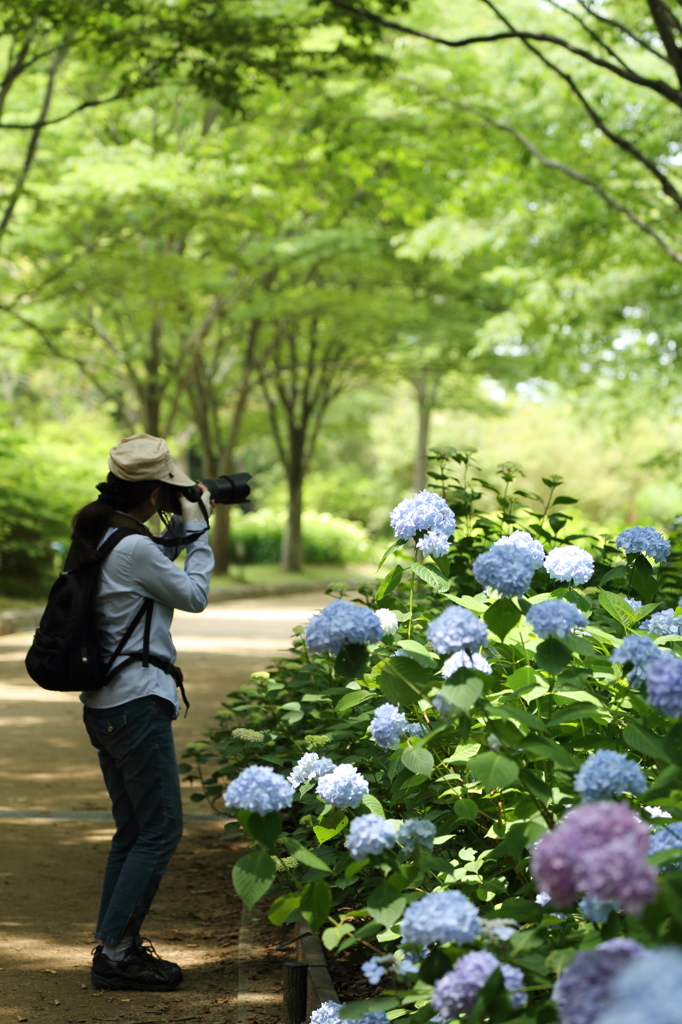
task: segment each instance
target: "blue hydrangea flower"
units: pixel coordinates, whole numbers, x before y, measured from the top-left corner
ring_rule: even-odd
[[[434,557],[440,557],[447,554],[450,546],[449,536],[444,533],[439,532],[436,530],[430,530],[418,541],[416,546],[425,556],[430,555]]]
[[[408,856],[412,854],[417,844],[432,850],[437,827],[432,822],[424,819],[408,819],[401,824],[398,830],[397,839]]]
[[[646,672],[649,665],[664,656],[664,652],[647,637],[630,634],[623,641],[611,654],[610,661],[615,664],[631,663],[633,667],[627,676],[633,687],[637,689],[646,678]]]
[[[361,971],[370,985],[378,985],[386,972],[386,967],[382,961],[394,959],[391,957],[380,957],[374,954],[370,959],[364,962],[361,966]]]
[[[508,941],[518,930],[519,924],[516,920],[509,918],[494,918],[485,920],[482,923],[481,937],[483,941]]]
[[[440,672],[445,679],[450,678],[458,669],[463,668],[470,669],[487,674],[492,674],[492,667],[489,662],[484,656],[477,652],[472,653],[462,650],[454,653],[444,664]]]
[[[682,821],[675,821],[660,827],[652,831],[651,839],[649,849],[649,856],[664,850],[682,849]],[[682,866],[682,852],[679,861],[675,861],[672,865],[666,867],[662,870],[679,870]]]
[[[507,536],[503,536],[492,545],[492,548],[503,548],[510,546],[518,548],[528,553],[532,559],[534,570],[542,566],[545,556],[545,552],[542,544],[536,540],[526,531],[518,530]]]
[[[477,557],[473,564],[473,574],[478,583],[485,588],[492,588],[505,597],[521,596],[529,589],[535,570],[535,562],[533,556],[525,549],[511,545],[500,547],[493,545],[490,549]]]
[[[440,615],[429,623],[427,629],[427,637],[436,652],[442,655],[451,654],[459,650],[471,650],[487,644],[488,633],[484,622],[469,610],[456,605],[452,605],[444,610]]]
[[[603,901],[592,895],[585,895],[578,903],[578,908],[588,920],[596,924],[605,924],[609,917],[612,911],[619,912],[621,908],[619,903],[613,900]]]
[[[420,738],[426,735],[426,730],[421,723],[408,723],[404,730],[404,734],[409,737],[415,737]]]
[[[632,960],[618,972],[612,983],[605,1008],[594,1020],[594,1024],[679,1024],[682,1001],[682,953],[678,948],[667,946],[659,949],[647,951]]]
[[[593,574],[594,570],[594,559],[590,554],[580,547],[573,545],[564,545],[551,550],[547,555],[544,561],[545,568],[552,579],[580,584],[587,583]]]
[[[634,526],[624,530],[616,537],[615,545],[628,553],[641,553],[649,556],[657,563],[663,562],[668,558],[671,548],[670,542],[665,539],[661,533],[650,526]]]
[[[401,921],[402,943],[415,943],[421,946],[428,945],[434,942],[456,942],[459,946],[472,942],[478,937],[481,925],[478,909],[458,889],[442,892],[433,892],[412,903],[406,908]]]
[[[338,1010],[345,1006],[345,1003],[339,1003],[332,1001],[326,1001],[317,1009],[312,1012],[310,1019],[310,1024],[342,1024],[338,1014]]]
[[[289,782],[282,776],[276,773],[272,767],[255,765],[246,768],[228,785],[223,795],[225,806],[232,808],[246,810],[262,815],[291,806],[294,794],[294,790]]]
[[[354,818],[351,822],[348,836],[345,845],[354,860],[359,861],[373,855],[377,855],[392,847],[396,841],[396,834],[395,825],[376,814],[369,813]]]
[[[591,949],[579,952],[561,974],[553,988],[552,997],[558,1008],[561,1024],[591,1024],[608,1004],[613,985],[614,979],[623,968],[634,960],[647,955],[647,950],[639,943],[629,938],[614,938]]]
[[[406,540],[421,532],[434,531],[449,538],[455,530],[455,517],[447,503],[440,495],[425,489],[395,506],[390,515],[390,522],[397,538]]]
[[[377,617],[385,634],[392,634],[396,633],[399,627],[398,619],[395,613],[389,609],[381,608],[374,611]]]
[[[330,758],[322,757],[315,753],[306,753],[299,760],[292,770],[287,780],[295,789],[312,779],[316,779],[333,770],[337,766]]]
[[[332,772],[324,775],[319,779],[316,789],[317,794],[328,804],[334,807],[341,808],[349,807],[354,808],[360,804],[364,796],[369,793],[369,784],[353,765],[342,763],[334,768]]]
[[[634,598],[625,597],[624,599],[630,606],[634,611],[638,611],[642,606],[642,601]]]
[[[311,618],[306,628],[305,639],[308,649],[313,653],[328,653],[337,656],[344,644],[367,644],[379,642],[385,634],[381,623],[375,612],[364,606],[341,600],[335,600],[326,606],[322,611]]]
[[[535,899],[535,903],[543,907],[551,903],[551,897],[549,893],[542,891],[537,894]]]
[[[520,969],[511,965],[502,963],[492,953],[482,950],[476,950],[468,953],[457,960],[454,967],[436,982],[431,1000],[432,1005],[447,1021],[471,1010],[481,990],[496,969],[500,968],[505,988],[509,994],[510,1002],[514,1009],[526,1006],[528,999],[527,994],[523,991],[524,977]]]
[[[587,620],[579,609],[570,602],[560,598],[546,600],[533,605],[527,610],[525,617],[538,637],[545,638],[552,636],[564,639],[575,627],[583,627],[587,625]]]
[[[421,954],[410,952],[397,951],[395,958],[395,970],[397,974],[402,976],[419,973],[421,959],[428,955],[429,951],[427,947]]]
[[[394,705],[386,702],[377,708],[369,726],[369,730],[375,742],[384,749],[390,749],[396,746],[401,740],[407,726],[407,720],[405,714]]]
[[[675,609],[665,609],[652,615],[641,623],[641,628],[645,629],[649,632],[659,636],[679,634],[682,633],[682,616],[675,616]]]
[[[601,749],[590,755],[581,766],[574,779],[574,787],[584,802],[608,799],[615,795],[621,795],[625,792],[640,795],[647,790],[647,781],[640,767],[624,754],[608,749]]]
[[[660,657],[648,665],[646,672],[647,701],[649,705],[661,711],[666,715],[673,718],[682,717],[682,658],[673,655],[672,657]]]

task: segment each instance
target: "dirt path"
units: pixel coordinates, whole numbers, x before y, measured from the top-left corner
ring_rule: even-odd
[[[107,820],[45,820],[41,811],[108,811],[108,802],[94,752],[85,734],[77,695],[42,692],[25,674],[22,661],[30,634],[0,636],[0,1024],[20,1021],[68,1024],[201,1021],[205,1024],[235,1024],[236,948],[241,908],[230,887],[230,869],[240,850],[221,841],[222,823],[190,821],[145,927],[162,956],[178,961],[186,972],[182,987],[173,994],[97,993],[89,982],[90,953],[101,878],[112,828]],[[189,716],[174,723],[176,746],[179,756],[186,742],[201,738],[224,694],[237,688],[249,673],[265,666],[274,655],[286,648],[291,628],[329,600],[321,593],[211,605],[201,616],[177,614],[173,631],[192,706]],[[262,976],[273,970],[272,985],[278,983],[280,953],[266,948],[253,972]],[[273,1003],[273,1011],[253,1017],[253,1024],[278,1024],[282,1016]],[[2,818],[2,811],[33,811],[36,817],[20,819]],[[205,809],[189,800],[189,789],[184,790],[187,812]]]

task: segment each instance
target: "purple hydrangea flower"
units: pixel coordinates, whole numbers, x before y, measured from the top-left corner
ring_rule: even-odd
[[[440,615],[429,623],[427,629],[427,637],[436,652],[442,655],[451,654],[462,649],[471,650],[487,644],[488,634],[485,624],[472,612],[460,606],[452,605],[444,610]]]
[[[436,833],[436,827],[432,822],[425,819],[408,819],[401,824],[398,830],[397,839],[406,854],[411,855],[418,844],[432,850]]]
[[[587,619],[576,606],[569,602],[559,598],[546,600],[533,605],[526,612],[525,617],[538,637],[545,638],[552,636],[564,639],[575,627],[583,627],[587,625]]]
[[[433,892],[412,903],[406,908],[401,921],[402,943],[415,943],[421,946],[428,945],[434,942],[456,942],[459,946],[472,942],[476,939],[480,931],[480,918],[478,909],[457,889],[443,892]]]
[[[406,540],[421,532],[434,531],[449,538],[455,530],[455,517],[447,503],[440,495],[425,489],[395,506],[390,515],[390,522],[397,538]]]
[[[652,830],[649,849],[649,856],[664,850],[680,849],[682,851],[682,821],[675,821]],[[679,870],[682,866],[682,852],[679,860],[662,870]]]
[[[646,671],[649,665],[664,656],[664,652],[647,637],[630,634],[623,641],[611,654],[610,661],[617,664],[631,663],[633,667],[627,677],[634,688],[638,688],[646,677]]]
[[[450,678],[458,669],[463,668],[474,670],[487,674],[492,674],[492,668],[487,659],[477,652],[472,653],[462,650],[454,653],[443,665],[441,673],[445,679]]]
[[[342,1024],[338,1014],[338,1010],[345,1006],[345,1003],[339,1003],[332,1001],[326,1001],[317,1009],[312,1012],[310,1019],[310,1024]]]
[[[394,705],[390,703],[384,703],[375,710],[369,729],[374,741],[384,749],[391,749],[399,743],[407,726],[407,720],[405,714]]]
[[[646,674],[647,700],[649,705],[659,710],[669,717],[676,718],[682,716],[682,658],[674,657],[660,657],[647,666]]]
[[[641,623],[641,628],[645,629],[650,633],[661,636],[670,635],[679,635],[682,631],[682,616],[675,616],[675,609],[667,609],[655,613]]]
[[[228,785],[223,795],[225,806],[232,808],[246,810],[262,815],[291,806],[294,794],[294,790],[289,782],[282,776],[276,773],[272,767],[255,765],[246,768]]]
[[[615,795],[620,795],[626,792],[639,795],[647,790],[647,781],[640,767],[624,754],[609,749],[600,749],[590,756],[581,766],[574,779],[574,786],[584,802],[608,799]]]
[[[306,627],[305,636],[306,645],[312,653],[328,653],[337,656],[344,644],[366,644],[379,642],[384,635],[384,630],[375,612],[365,606],[342,600],[335,600],[323,608],[321,612],[313,616]]]
[[[615,901],[602,901],[593,896],[587,895],[578,902],[578,908],[589,921],[598,924],[604,924],[608,919],[612,911],[620,912],[620,905]]]
[[[634,958],[620,970],[613,980],[606,1008],[594,1019],[594,1024],[679,1024],[682,1001],[682,953],[678,948],[666,946],[660,949],[647,951],[645,955]]]
[[[497,549],[502,549],[508,546],[514,547],[524,551],[529,554],[533,562],[534,569],[539,568],[543,563],[545,555],[544,549],[541,543],[533,538],[527,531],[520,531],[518,530],[507,536],[503,536],[496,541],[491,547]]]
[[[369,784],[353,765],[342,763],[334,768],[332,772],[324,775],[319,779],[316,789],[317,794],[328,804],[336,808],[356,807],[360,804],[364,796],[369,793]]]
[[[615,545],[628,553],[641,553],[649,556],[657,563],[663,562],[668,558],[671,548],[670,542],[666,540],[661,533],[650,526],[634,526],[624,530],[616,537]]]
[[[436,530],[429,530],[417,543],[417,547],[425,556],[430,555],[434,557],[440,557],[447,554],[450,546],[449,536]]]
[[[588,582],[594,571],[594,559],[590,554],[580,547],[573,545],[565,545],[553,549],[547,555],[544,561],[545,568],[552,579],[580,584]]]
[[[634,940],[626,938],[614,938],[586,951],[579,951],[562,973],[554,986],[552,997],[557,1006],[561,1024],[592,1024],[608,1003],[615,975],[632,960],[647,954],[646,948]]]
[[[376,814],[369,813],[354,818],[351,822],[348,836],[345,845],[354,860],[359,861],[371,855],[377,855],[392,847],[396,841],[396,834],[395,825]]]
[[[646,863],[649,843],[649,828],[624,804],[603,801],[580,805],[569,812],[559,824],[536,843],[531,853],[531,870],[541,889],[548,893],[555,904],[564,906],[572,902],[579,893],[587,893],[603,900],[616,900],[627,913],[639,914],[656,896],[656,871]]]
[[[315,753],[306,753],[299,760],[292,770],[287,780],[293,788],[297,788],[309,780],[316,779],[333,770],[337,766],[330,758],[322,757]]]
[[[493,545],[490,549],[477,557],[473,564],[473,574],[478,583],[485,588],[491,587],[504,597],[522,596],[529,589],[535,570],[535,563],[532,555],[525,549],[511,545],[500,547]]]
[[[528,1000],[527,994],[523,991],[514,991],[522,988],[524,984],[524,977],[521,970],[508,964],[502,964],[491,952],[480,950],[467,953],[457,960],[454,967],[436,982],[431,1001],[433,1007],[447,1020],[458,1018],[460,1014],[470,1012],[481,990],[497,968],[501,970],[505,988],[509,994],[512,1007],[516,1009],[526,1005]]]

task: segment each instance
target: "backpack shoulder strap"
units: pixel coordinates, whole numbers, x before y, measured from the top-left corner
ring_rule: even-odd
[[[124,537],[137,534],[136,530],[124,528],[119,528],[98,548],[98,559],[101,563],[111,552]]]

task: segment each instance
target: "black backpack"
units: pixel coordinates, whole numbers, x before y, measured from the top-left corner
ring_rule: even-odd
[[[29,676],[44,689],[55,691],[95,691],[100,689],[132,661],[140,660],[146,665],[153,663],[171,675],[176,675],[172,664],[149,654],[149,640],[154,602],[150,597],[144,600],[107,663],[100,650],[95,610],[96,590],[102,562],[125,536],[138,533],[133,529],[122,528],[115,531],[98,549],[98,559],[78,569],[63,571],[52,586],[44,612],[25,661]],[[143,652],[128,654],[125,661],[112,672],[112,667],[143,617],[146,617]]]

